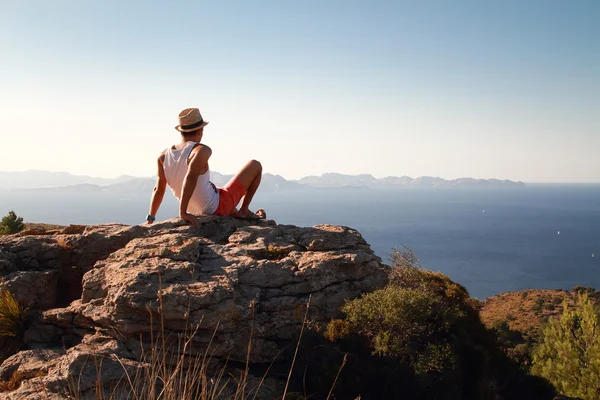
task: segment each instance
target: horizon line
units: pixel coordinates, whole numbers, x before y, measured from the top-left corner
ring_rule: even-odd
[[[509,181],[516,183],[533,184],[600,184],[600,181],[528,181],[497,178],[475,178],[467,176],[449,179],[440,176],[424,175],[413,177],[406,175],[387,175],[378,178],[371,173],[366,173],[352,174],[337,172],[324,172],[319,175],[311,174],[298,179],[289,179],[278,173],[265,172],[264,174],[268,174],[281,177],[287,181],[296,181],[308,177],[321,177],[327,174],[336,174],[354,177],[361,176],[371,176],[376,179],[383,179],[391,177],[407,177],[411,179],[425,178],[425,177],[442,179],[448,181],[463,179],[488,180]],[[33,172],[56,173],[63,173],[79,177],[85,177],[99,179],[105,179],[109,180],[124,177],[130,177],[135,179],[139,178],[152,179],[156,176],[139,176],[127,174],[121,174],[116,176],[110,177],[79,174],[63,170],[57,171],[33,169],[27,170],[0,170],[0,173],[20,173]],[[234,175],[234,173],[224,173],[214,170],[210,170],[223,176]]]

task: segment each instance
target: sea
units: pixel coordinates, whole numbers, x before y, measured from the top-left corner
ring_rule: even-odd
[[[359,231],[377,255],[386,263],[394,248],[409,247],[416,254],[422,267],[443,273],[467,288],[471,296],[481,299],[505,292],[527,289],[569,289],[577,285],[600,288],[600,184],[529,184],[521,188],[415,188],[391,190],[351,188],[292,191],[258,192],[252,205],[265,209],[269,217],[278,223],[311,226],[327,223],[348,226]],[[27,222],[40,222],[54,224],[143,223],[148,209],[150,193],[136,191],[122,192],[44,190],[30,189],[26,190],[0,190],[0,215],[13,210]],[[158,214],[158,220],[177,217],[177,201],[168,193]]]

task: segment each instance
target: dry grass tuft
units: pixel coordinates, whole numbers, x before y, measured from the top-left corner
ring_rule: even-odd
[[[101,400],[133,399],[138,400],[154,399],[161,400],[214,400],[218,399],[237,400],[255,400],[275,360],[271,364],[256,387],[249,387],[248,382],[250,358],[253,344],[254,326],[254,303],[249,304],[252,311],[252,321],[245,368],[237,377],[227,372],[227,359],[224,363],[214,362],[213,340],[219,328],[218,323],[206,349],[200,353],[193,349],[194,338],[198,333],[202,321],[195,326],[187,329],[184,333],[170,334],[165,332],[162,303],[162,294],[159,288],[158,300],[159,332],[155,337],[153,327],[155,322],[153,317],[154,313],[149,310],[150,320],[150,348],[144,349],[142,343],[142,358],[139,362],[139,367],[132,373],[131,368],[126,366],[126,360],[118,360],[123,369],[123,378],[107,393],[102,381],[102,359],[95,360],[97,381],[94,399]],[[281,398],[285,398],[303,333],[307,323],[310,300],[309,296],[300,334],[284,392]],[[82,392],[72,376],[69,386],[68,398],[76,400],[88,398],[88,394]],[[344,365],[341,366],[327,399],[332,398],[333,389]],[[186,319],[186,326],[190,327],[189,321]]]
[[[7,289],[0,293],[0,338],[17,338],[21,336],[23,332],[26,319],[26,312],[22,306]]]

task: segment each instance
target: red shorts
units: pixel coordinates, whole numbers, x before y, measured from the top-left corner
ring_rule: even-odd
[[[225,216],[229,215],[234,209],[237,205],[241,199],[246,193],[245,187],[234,177],[222,188],[219,188],[219,204],[217,209],[213,215]]]

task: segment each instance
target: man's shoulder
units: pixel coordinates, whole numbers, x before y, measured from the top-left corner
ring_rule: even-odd
[[[211,154],[212,153],[212,149],[208,146],[204,144],[200,143],[197,143],[192,150],[192,152],[199,153]]]

